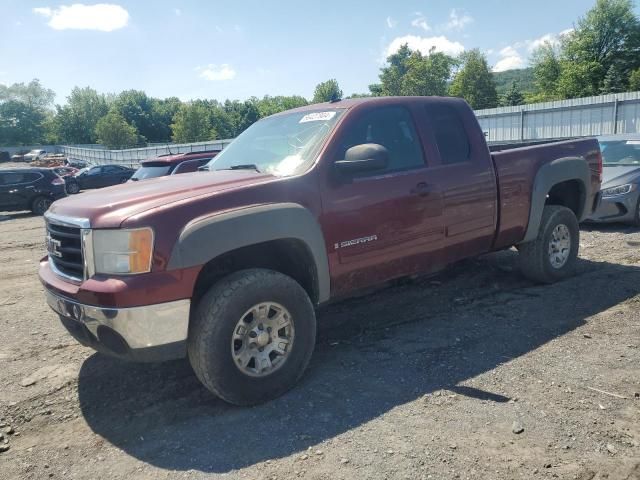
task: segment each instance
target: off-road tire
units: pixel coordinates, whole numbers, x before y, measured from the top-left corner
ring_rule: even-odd
[[[262,403],[282,395],[296,384],[309,363],[315,345],[316,329],[315,312],[311,301],[305,290],[292,278],[275,271],[263,269],[251,269],[236,272],[224,278],[212,286],[197,304],[192,315],[187,344],[189,361],[196,375],[206,388],[228,403],[245,406]],[[236,324],[247,310],[262,302],[275,302],[285,307],[290,313],[295,332],[295,337],[288,357],[280,368],[265,376],[253,377],[246,374],[235,364],[231,349],[231,341]]]
[[[536,239],[518,246],[520,269],[524,276],[535,282],[549,284],[572,276],[575,272],[579,247],[579,228],[578,221],[573,211],[563,206],[548,205],[544,208],[538,234]],[[552,265],[549,254],[549,247],[554,229],[559,225],[564,225],[569,229],[570,241],[569,255],[565,263],[561,267],[557,268]]]
[[[52,203],[51,199],[44,196],[39,196],[34,198],[31,204],[31,211],[36,215],[43,215],[48,209]]]

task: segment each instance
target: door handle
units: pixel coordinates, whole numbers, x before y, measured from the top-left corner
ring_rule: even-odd
[[[431,188],[428,184],[424,182],[419,182],[415,187],[411,189],[410,193],[413,195],[417,195],[422,197],[426,196],[431,192]]]

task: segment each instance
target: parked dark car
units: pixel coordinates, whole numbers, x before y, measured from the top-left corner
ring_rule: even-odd
[[[601,189],[602,200],[597,209],[588,220],[592,222],[605,223],[617,222],[640,226],[640,134],[622,134],[600,137],[598,138],[603,158],[603,179]]]
[[[71,194],[75,194],[82,190],[100,188],[124,183],[131,178],[135,171],[130,168],[118,165],[101,165],[88,168],[71,177],[66,177],[67,192]]]
[[[11,157],[8,151],[0,151],[0,163],[8,162],[11,161]]]
[[[55,200],[66,196],[64,180],[51,170],[43,168],[20,168],[22,169],[0,171],[0,211],[14,211],[29,210],[38,215],[44,214]]]
[[[205,165],[218,154],[221,150],[211,150],[209,151],[195,152],[172,155],[166,155],[142,161],[141,166],[130,179],[132,181],[138,181],[158,177],[193,172],[197,171],[201,167]]]

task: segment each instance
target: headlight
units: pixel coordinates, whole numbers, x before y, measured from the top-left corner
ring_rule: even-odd
[[[605,189],[601,191],[603,197],[608,197],[621,195],[629,193],[634,188],[634,184],[627,184],[613,187]]]
[[[95,273],[112,274],[136,274],[150,272],[154,239],[152,228],[141,228],[140,229],[102,230],[92,230],[91,235],[93,260],[95,265]]]

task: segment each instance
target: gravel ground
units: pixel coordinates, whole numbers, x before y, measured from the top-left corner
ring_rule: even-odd
[[[640,231],[625,227],[583,228],[578,276],[552,286],[535,286],[518,275],[515,251],[502,252],[458,264],[440,276],[413,280],[321,309],[319,339],[311,365],[300,385],[282,398],[257,408],[238,408],[225,405],[200,386],[185,360],[157,365],[128,364],[105,357],[73,342],[46,305],[36,273],[38,261],[44,254],[42,218],[21,214],[0,214],[0,332],[0,479],[79,478],[277,478],[336,479],[370,478],[409,479],[640,479]]]

